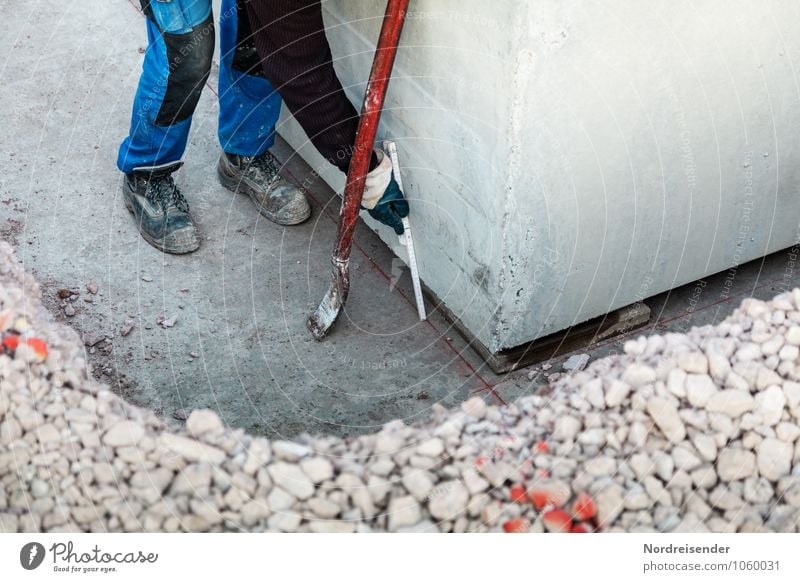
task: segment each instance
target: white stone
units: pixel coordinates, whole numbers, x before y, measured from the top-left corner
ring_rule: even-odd
[[[438,484],[431,494],[428,501],[428,509],[433,517],[440,520],[452,520],[465,512],[469,499],[469,493],[464,485],[459,481],[449,481]]]
[[[467,488],[471,495],[475,495],[484,491],[489,488],[490,484],[484,479],[472,468],[468,468],[462,471],[462,478]]]
[[[765,478],[774,481],[788,475],[791,471],[793,449],[792,445],[783,441],[773,438],[766,438],[757,446],[757,464],[759,473]]]
[[[375,444],[375,454],[379,455],[384,454],[393,454],[397,453],[405,447],[405,441],[403,437],[393,432],[382,431],[382,432],[378,434]]]
[[[260,438],[252,440],[248,449],[245,462],[243,467],[243,471],[248,474],[253,475],[262,467],[271,461],[272,456],[270,444],[266,439]]]
[[[606,407],[604,392],[603,394],[602,379],[600,378],[594,378],[582,386],[582,392],[586,399],[594,408],[602,410]]]
[[[278,458],[288,462],[296,462],[312,454],[312,450],[310,447],[289,441],[273,441],[271,444],[271,448],[274,455]]]
[[[628,462],[635,474],[637,479],[642,483],[648,476],[652,475],[655,469],[655,465],[648,455],[643,453],[636,453],[631,456]]]
[[[391,493],[392,487],[392,483],[389,481],[377,475],[369,475],[367,483],[367,488],[373,502],[379,505],[383,505],[387,497]]]
[[[141,424],[134,421],[125,420],[117,423],[110,428],[103,436],[102,440],[105,445],[113,447],[123,447],[136,445],[144,436],[145,432],[144,428]]]
[[[624,508],[624,493],[622,488],[617,484],[612,484],[597,493],[594,498],[598,514],[598,520],[602,527],[607,528],[613,524],[622,512]]]
[[[332,521],[319,521],[315,520],[310,522],[309,527],[312,533],[326,533],[330,534],[345,533],[354,533],[356,530],[356,523],[352,521],[344,521],[340,520]]]
[[[736,390],[749,391],[750,387],[749,383],[741,376],[733,372],[731,372],[726,378],[724,383],[724,387]]]
[[[677,359],[678,366],[687,373],[692,374],[705,375],[708,371],[708,361],[705,355],[700,352],[693,351],[689,352],[685,352],[680,354]]]
[[[686,436],[686,431],[685,426],[678,413],[676,406],[668,400],[658,397],[653,397],[647,403],[647,411],[648,413],[664,435],[673,443],[677,443],[683,440]]]
[[[686,381],[686,391],[689,403],[696,408],[701,408],[705,406],[713,394],[717,392],[717,387],[709,376],[705,374],[688,374]]]
[[[788,422],[780,422],[775,429],[777,437],[786,442],[792,443],[800,437],[800,427],[796,423]]]
[[[418,523],[422,518],[422,514],[420,505],[414,497],[408,496],[394,497],[390,500],[387,511],[388,517],[388,531],[396,531],[400,528],[412,526]]]
[[[225,452],[220,449],[193,439],[181,436],[176,434],[164,432],[159,436],[160,446],[161,450],[168,456],[176,455],[184,457],[189,461],[197,462],[202,461],[217,465],[222,463],[225,458]]]
[[[770,369],[765,367],[760,367],[757,373],[756,386],[757,390],[763,390],[772,385],[780,385],[783,380],[777,373]]]
[[[769,356],[772,355],[777,354],[780,349],[784,344],[784,338],[780,335],[776,335],[760,345],[762,354]]]
[[[763,478],[750,477],[744,481],[744,497],[748,502],[756,504],[765,504],[769,503],[775,493],[774,489],[769,481]]]
[[[600,456],[589,460],[585,463],[584,468],[586,472],[595,477],[607,476],[615,474],[617,470],[617,461],[613,458],[606,456]]]
[[[314,494],[315,488],[312,482],[301,469],[298,465],[292,464],[285,462],[278,462],[269,466],[268,470],[273,482],[284,489],[292,495],[302,500],[307,499]]]
[[[743,362],[760,359],[762,356],[761,348],[757,345],[752,343],[743,343],[734,355],[736,359]]]
[[[687,375],[685,371],[679,368],[675,368],[669,371],[667,382],[667,387],[668,391],[678,398],[682,398],[686,396],[686,383]]]
[[[334,468],[330,461],[322,457],[312,457],[314,458],[305,459],[300,462],[300,466],[302,470],[311,481],[312,483],[317,484],[321,483],[332,478],[334,474]]]
[[[731,367],[729,359],[725,355],[709,349],[706,353],[708,359],[709,369],[709,373],[714,380],[718,383],[725,382],[731,371]]]
[[[273,487],[268,496],[267,497],[267,504],[271,512],[277,512],[289,509],[297,502],[297,499],[292,495],[280,487]]]
[[[212,475],[210,466],[206,463],[191,464],[177,474],[170,489],[170,493],[174,495],[186,494],[191,495],[206,495],[211,482]]]
[[[702,461],[688,448],[684,445],[679,445],[672,450],[672,457],[675,462],[675,466],[678,470],[682,470],[688,473],[701,465]]]
[[[744,479],[751,477],[755,474],[756,466],[756,457],[751,451],[737,448],[725,448],[719,454],[717,464],[717,472],[720,479],[725,482],[729,482]]]
[[[717,457],[717,447],[716,440],[711,436],[707,434],[698,432],[693,435],[691,440],[697,450],[703,458],[704,460],[713,462]]]
[[[746,412],[751,411],[755,405],[754,399],[750,393],[742,390],[724,389],[713,394],[706,405],[707,412],[718,412],[723,413],[733,418],[737,418]]]
[[[558,441],[570,441],[574,440],[581,428],[582,424],[580,420],[572,416],[566,415],[568,416],[562,416],[556,419],[553,434],[553,438]]]
[[[384,477],[388,476],[394,469],[396,465],[391,459],[383,458],[378,460],[371,464],[368,468],[371,473]]]
[[[623,501],[625,509],[635,511],[647,509],[651,507],[653,503],[646,491],[642,488],[635,488],[637,489],[630,490],[626,492]]]
[[[420,455],[428,457],[437,457],[443,453],[445,449],[443,441],[439,437],[434,437],[426,440],[417,446],[416,451]]]
[[[485,402],[482,398],[476,396],[469,399],[463,403],[462,402],[461,408],[463,412],[472,417],[479,420],[485,417],[487,409],[487,406]]]
[[[800,346],[800,326],[794,325],[790,326],[785,335],[786,342],[792,345]]]
[[[781,360],[793,361],[797,360],[800,353],[800,347],[793,345],[786,345],[779,351],[778,355]]]
[[[716,485],[718,481],[718,476],[713,466],[709,464],[699,467],[692,471],[690,475],[692,483],[698,488],[703,489],[710,489]]]
[[[288,533],[295,532],[297,531],[302,520],[299,514],[292,512],[280,512],[270,516],[268,520],[268,526],[270,530]]]
[[[218,415],[213,410],[194,410],[190,415],[186,421],[186,428],[189,433],[197,437],[209,433],[218,433],[224,430],[223,424]]]
[[[654,461],[656,474],[666,483],[670,483],[673,477],[675,466],[674,461],[671,455],[664,453],[658,453],[653,460]]]
[[[800,383],[789,381],[785,381],[783,384],[783,390],[786,397],[789,409],[794,410],[800,406]]]
[[[307,503],[309,508],[318,516],[325,519],[332,519],[339,515],[341,509],[339,505],[329,500],[314,497],[308,500]]]
[[[631,424],[628,436],[628,442],[637,448],[641,448],[645,445],[649,432],[646,426],[641,422],[635,422]]]
[[[768,426],[773,426],[780,422],[786,400],[783,390],[778,386],[772,385],[756,395],[754,412],[760,417],[762,423]]]
[[[628,365],[623,374],[622,380],[633,387],[637,387],[652,383],[656,380],[657,376],[655,370],[647,365],[636,363]]]
[[[616,379],[612,379],[606,391],[605,397],[606,405],[610,408],[618,407],[628,396],[632,388],[630,384]]]
[[[413,469],[406,472],[402,479],[402,484],[411,495],[416,499],[421,502],[425,500],[434,488],[434,483],[432,478],[428,472],[423,470],[415,470]]]

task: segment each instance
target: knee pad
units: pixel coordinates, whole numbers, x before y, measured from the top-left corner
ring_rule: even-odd
[[[158,28],[163,33],[186,34],[206,20],[211,14],[212,4],[211,0],[140,0],[143,12]]]
[[[165,94],[155,122],[158,125],[165,126],[174,125],[191,117],[198,103],[203,87],[209,76],[214,51],[215,37],[213,18],[210,14],[205,21],[184,34],[163,33],[163,40],[166,47],[166,58],[169,70]]]

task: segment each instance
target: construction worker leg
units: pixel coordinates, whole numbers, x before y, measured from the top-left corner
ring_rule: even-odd
[[[359,120],[358,113],[346,96],[333,67],[331,52],[325,33],[319,0],[246,0],[246,4],[252,29],[264,72],[320,153],[344,172],[348,170]]]
[[[220,18],[220,57],[219,96],[220,110],[218,130],[221,147],[227,153],[245,156],[259,156],[274,144],[276,123],[280,114],[281,98],[264,75],[256,49],[247,12],[241,0],[223,0]]]
[[[126,174],[138,167],[155,167],[180,160],[185,149],[192,116],[209,73],[214,49],[214,28],[210,0],[140,0],[146,17],[148,44],[138,88],[134,101],[130,133],[120,147],[117,165]]]

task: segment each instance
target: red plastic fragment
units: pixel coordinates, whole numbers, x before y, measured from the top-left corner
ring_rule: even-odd
[[[536,510],[540,510],[549,504],[550,497],[550,493],[548,491],[540,489],[532,489],[529,494],[531,501]]]
[[[529,529],[529,522],[522,518],[517,518],[506,521],[503,525],[503,530],[507,533],[527,533]]]
[[[511,501],[518,503],[527,503],[528,499],[527,491],[523,485],[518,484],[512,486],[510,490],[510,497]]]
[[[3,346],[11,351],[15,351],[17,349],[19,342],[19,335],[9,335],[3,338]]]
[[[548,454],[550,451],[549,447],[546,441],[538,441],[534,446],[534,448],[535,452],[539,453]]]
[[[46,359],[48,355],[48,348],[46,342],[38,338],[33,337],[26,340],[26,344],[33,349],[34,352],[40,360]]]
[[[587,521],[596,517],[597,513],[596,503],[585,493],[581,492],[577,496],[572,508],[572,513],[576,520],[581,521]]]
[[[573,528],[573,524],[571,516],[565,511],[558,509],[547,511],[542,517],[544,524],[547,530],[554,533],[570,533]]]
[[[590,533],[591,530],[586,527],[585,524],[577,524],[572,527],[571,533]]]

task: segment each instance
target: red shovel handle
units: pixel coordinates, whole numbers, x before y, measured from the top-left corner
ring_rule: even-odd
[[[370,161],[382,110],[405,18],[409,0],[389,0],[368,83],[341,206],[338,239],[332,258],[332,279],[326,295],[306,324],[316,340],[321,340],[326,337],[343,311],[349,292],[350,283],[349,270],[349,259]]]
[[[365,186],[365,179],[367,175],[382,110],[404,23],[409,0],[389,0],[368,83],[348,174],[341,207],[338,240],[333,257],[340,262],[348,261],[350,255],[353,237]]]

